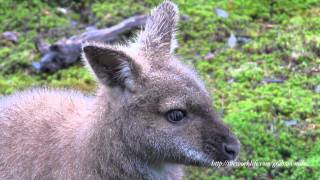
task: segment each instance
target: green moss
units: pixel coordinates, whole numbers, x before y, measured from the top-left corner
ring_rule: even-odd
[[[319,127],[320,121],[320,93],[315,92],[315,88],[320,85],[320,75],[314,70],[320,67],[320,3],[316,0],[249,1],[243,0],[227,1],[204,0],[194,1],[177,0],[182,14],[188,16],[187,21],[182,19],[179,25],[180,32],[178,36],[180,47],[176,52],[184,58],[186,63],[193,64],[205,80],[215,99],[214,103],[219,112],[224,112],[224,119],[232,128],[241,140],[242,146],[240,160],[267,161],[283,160],[288,161],[305,161],[310,167],[284,167],[272,168],[268,167],[209,168],[188,168],[187,179],[320,179],[320,143],[319,139],[320,133]],[[41,57],[34,47],[34,40],[40,33],[46,35],[50,29],[61,32],[53,36],[45,36],[46,40],[53,42],[66,35],[72,35],[73,31],[82,30],[70,28],[71,20],[80,20],[82,16],[71,9],[70,16],[63,16],[57,11],[58,4],[37,0],[23,2],[0,0],[0,24],[0,32],[9,31],[16,31],[20,33],[19,42],[14,44],[0,38],[0,94],[11,94],[18,90],[36,86],[46,86],[64,88],[74,88],[86,91],[94,91],[96,83],[93,78],[79,63],[69,68],[53,74],[37,74],[32,71],[31,63]],[[82,2],[72,2],[73,6],[86,6],[90,12],[88,24],[96,24],[99,28],[114,24],[127,17],[137,14],[149,12],[158,2],[153,0],[141,1],[99,1],[87,0]],[[245,44],[239,44],[234,48],[229,48],[227,42],[230,34],[234,34],[238,37],[247,37],[251,40]],[[221,8],[229,12],[228,19],[218,17],[215,12],[215,8]],[[264,79],[281,79],[284,83],[266,83]],[[208,60],[204,58],[209,52],[214,53],[215,57]],[[298,123],[293,126],[288,126],[287,122],[292,120]],[[67,5],[69,0],[65,0],[59,5]]]

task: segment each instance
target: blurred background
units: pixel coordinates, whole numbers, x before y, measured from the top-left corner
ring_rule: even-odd
[[[218,1],[212,0],[175,0],[181,10],[178,39],[179,46],[176,52],[185,62],[194,66],[201,74],[214,98],[214,104],[227,124],[231,126],[241,140],[242,146],[240,161],[271,161],[304,162],[309,165],[305,167],[276,167],[198,168],[188,167],[186,179],[320,179],[320,173],[320,26],[320,1],[316,0],[222,0]],[[36,86],[74,88],[91,93],[95,88],[95,80],[84,68],[80,60],[65,63],[63,58],[59,55],[52,59],[52,54],[48,55],[48,51],[58,52],[55,44],[66,44],[82,33],[98,32],[97,29],[109,28],[133,16],[145,14],[162,1],[150,0],[62,0],[58,1],[42,0],[0,0],[0,95],[12,94],[16,91]],[[123,43],[139,30],[135,27],[120,33],[110,42],[115,43]],[[43,62],[52,63],[60,64],[52,69],[41,69]]]

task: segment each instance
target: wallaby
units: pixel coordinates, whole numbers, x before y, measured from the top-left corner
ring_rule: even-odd
[[[210,166],[213,161],[227,161],[235,159],[239,152],[240,144],[238,140],[222,122],[213,110],[211,96],[193,70],[180,62],[172,51],[178,17],[178,10],[176,5],[169,1],[165,1],[154,10],[147,20],[145,28],[136,38],[135,42],[130,42],[125,46],[112,46],[100,43],[88,42],[83,44],[83,58],[87,66],[99,81],[99,86],[95,96],[85,95],[77,91],[63,90],[54,90],[42,88],[24,91],[0,99],[0,179],[4,180],[11,179],[20,180],[32,179],[61,180],[66,179],[70,180],[89,179],[97,180],[104,179],[183,179],[183,165]]]

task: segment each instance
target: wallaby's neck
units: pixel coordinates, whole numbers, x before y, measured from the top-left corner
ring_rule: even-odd
[[[126,120],[121,104],[119,104],[121,100],[116,100],[111,94],[110,99],[98,97],[101,96],[106,96],[108,92],[103,90],[97,94],[97,100],[93,108],[96,112],[92,116],[90,113],[89,118],[93,118],[91,122],[90,128],[86,129],[85,136],[86,140],[82,142],[85,155],[84,163],[88,165],[86,168],[86,173],[95,178],[102,179],[180,179],[176,177],[182,177],[182,169],[180,166],[162,163],[150,163],[146,160],[141,158],[131,150],[127,144],[128,143],[125,139],[126,133],[121,130]],[[105,101],[101,101],[102,98]]]

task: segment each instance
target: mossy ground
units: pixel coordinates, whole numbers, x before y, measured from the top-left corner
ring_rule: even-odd
[[[193,168],[188,169],[187,179],[294,179],[320,179],[320,114],[319,110],[320,104],[320,65],[320,2],[316,0],[274,1],[265,0],[259,1],[234,0],[210,1],[204,0],[192,1],[177,0],[183,17],[179,25],[180,32],[178,36],[180,46],[177,52],[186,62],[194,65],[206,82],[215,99],[214,104],[224,117],[225,122],[229,124],[236,133],[242,142],[241,161],[251,160],[256,161],[305,161],[310,167],[282,167],[278,168],[266,167],[249,167],[215,169]],[[143,1],[137,0],[103,1],[78,1],[64,0],[54,3],[45,0],[17,1],[0,0],[0,32],[9,31],[15,31],[20,33],[19,42],[15,44],[0,38],[0,94],[10,94],[18,90],[34,86],[42,86],[75,88],[91,92],[95,87],[95,82],[91,76],[83,67],[80,62],[71,67],[52,74],[37,74],[32,70],[31,63],[40,59],[40,54],[35,50],[34,41],[37,36],[42,35],[47,41],[52,42],[60,38],[82,31],[87,24],[102,27],[113,25],[124,18],[140,13],[145,13],[160,2],[152,0]],[[234,48],[230,48],[227,43],[231,34],[249,39],[247,43],[239,44]],[[215,8],[222,8],[230,14],[228,18],[218,17]],[[71,7],[69,12],[66,16],[56,8],[66,6]],[[270,83],[266,79],[281,80],[281,83]],[[78,24],[72,26],[72,21]],[[294,121],[294,125],[287,124]]]

